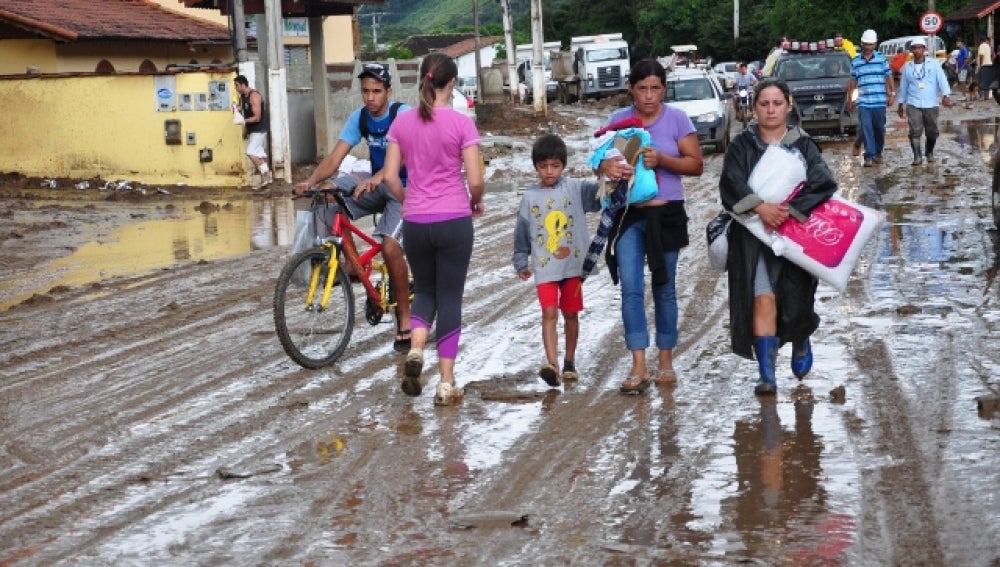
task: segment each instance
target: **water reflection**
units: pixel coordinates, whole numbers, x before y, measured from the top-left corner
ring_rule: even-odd
[[[57,286],[81,286],[111,278],[144,274],[181,262],[227,258],[254,250],[289,245],[294,237],[295,206],[289,198],[203,204],[193,201],[180,201],[167,212],[158,204],[148,204],[148,210],[135,215],[137,222],[122,227],[96,241],[82,243],[73,253],[36,267],[29,273],[18,274],[0,281],[0,313],[36,294],[45,294]]]
[[[790,430],[783,426],[779,413],[779,403],[774,399],[761,399],[758,417],[736,422],[733,436],[738,488],[736,494],[722,501],[723,516],[730,520],[743,545],[742,554],[757,558],[770,558],[777,564],[834,564],[852,542],[853,521],[849,516],[834,514],[828,509],[828,496],[821,480],[821,456],[824,444],[812,429],[813,400],[811,391],[806,386],[799,386],[794,393],[794,424]]]

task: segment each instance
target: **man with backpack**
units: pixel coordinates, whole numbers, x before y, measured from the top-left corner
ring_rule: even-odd
[[[346,191],[353,191],[353,198],[346,200],[349,215],[353,220],[368,215],[381,214],[372,235],[381,238],[383,259],[388,267],[391,286],[397,298],[397,333],[394,343],[394,350],[405,353],[410,350],[409,270],[401,247],[402,227],[401,203],[395,199],[382,179],[387,143],[386,135],[392,122],[399,113],[409,109],[408,105],[391,101],[391,76],[387,67],[379,63],[364,64],[358,77],[364,106],[352,112],[346,120],[334,149],[320,163],[306,180],[296,185],[295,191],[300,194],[311,188],[324,184],[334,185]],[[336,177],[341,164],[352,148],[363,140],[367,141],[372,169],[372,177],[359,181],[352,176]],[[400,173],[401,181],[406,185],[406,173],[404,167]]]

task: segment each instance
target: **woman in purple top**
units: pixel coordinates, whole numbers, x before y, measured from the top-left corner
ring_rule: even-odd
[[[632,368],[619,390],[626,394],[641,394],[652,383],[667,384],[678,380],[673,365],[672,351],[678,340],[678,315],[675,280],[679,250],[688,244],[687,221],[681,175],[698,176],[703,172],[703,159],[695,128],[684,112],[663,103],[666,86],[666,70],[655,59],[644,59],[633,66],[628,77],[632,106],[613,112],[608,124],[637,116],[651,136],[652,145],[644,150],[642,157],[646,168],[655,170],[659,191],[653,199],[627,208],[617,216],[611,231],[613,240],[607,251],[608,266],[614,282],[620,278],[622,291],[622,312],[626,345],[632,355]],[[655,343],[659,350],[657,372],[651,381],[646,365],[645,353],[650,344],[645,307],[644,259],[650,268],[654,303]],[[601,163],[599,172],[615,180],[633,175],[633,167],[619,158],[610,158]]]
[[[483,214],[484,181],[479,150],[480,137],[472,120],[451,108],[449,102],[457,74],[457,66],[449,56],[433,52],[424,58],[420,67],[419,107],[400,114],[389,129],[384,179],[391,191],[402,204],[404,250],[413,275],[415,295],[411,307],[412,348],[406,357],[402,388],[407,395],[416,396],[421,393],[420,375],[423,368],[423,351],[429,331],[436,318],[437,349],[439,360],[440,380],[436,390],[435,404],[445,405],[462,400],[462,392],[455,387],[454,369],[461,331],[461,307],[465,281],[471,257],[473,240],[473,218]],[[398,172],[402,163],[406,164],[408,183],[404,190]]]

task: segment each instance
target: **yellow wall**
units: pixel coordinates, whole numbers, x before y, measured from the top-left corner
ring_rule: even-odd
[[[7,74],[23,74],[30,65],[36,66],[43,73],[56,71],[57,61],[54,41],[46,40],[4,40],[0,49],[0,75]]]
[[[4,101],[4,119],[0,123],[0,171],[18,172],[29,176],[87,178],[98,176],[106,180],[122,179],[148,184],[178,184],[213,186],[232,186],[246,183],[247,164],[241,127],[233,125],[231,110],[184,111],[160,112],[156,110],[155,75],[46,76],[0,80],[0,100]],[[177,93],[207,93],[209,80],[225,81],[233,99],[232,80],[236,73],[193,72],[173,75]],[[165,143],[164,122],[167,118],[181,120],[182,144],[173,146]],[[213,162],[199,162],[199,151],[206,147],[213,150]],[[189,146],[183,138],[186,132],[195,132],[196,143]]]
[[[325,63],[340,63],[353,61],[355,57],[353,46],[353,31],[352,20],[350,16],[332,16],[326,18],[324,22]]]

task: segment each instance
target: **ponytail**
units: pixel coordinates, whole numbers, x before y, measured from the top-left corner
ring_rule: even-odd
[[[457,66],[450,56],[438,52],[427,55],[422,61],[420,67],[420,78],[419,97],[420,101],[419,112],[421,119],[425,122],[430,122],[433,117],[433,109],[436,99],[436,92],[446,87],[449,82],[457,77]]]

